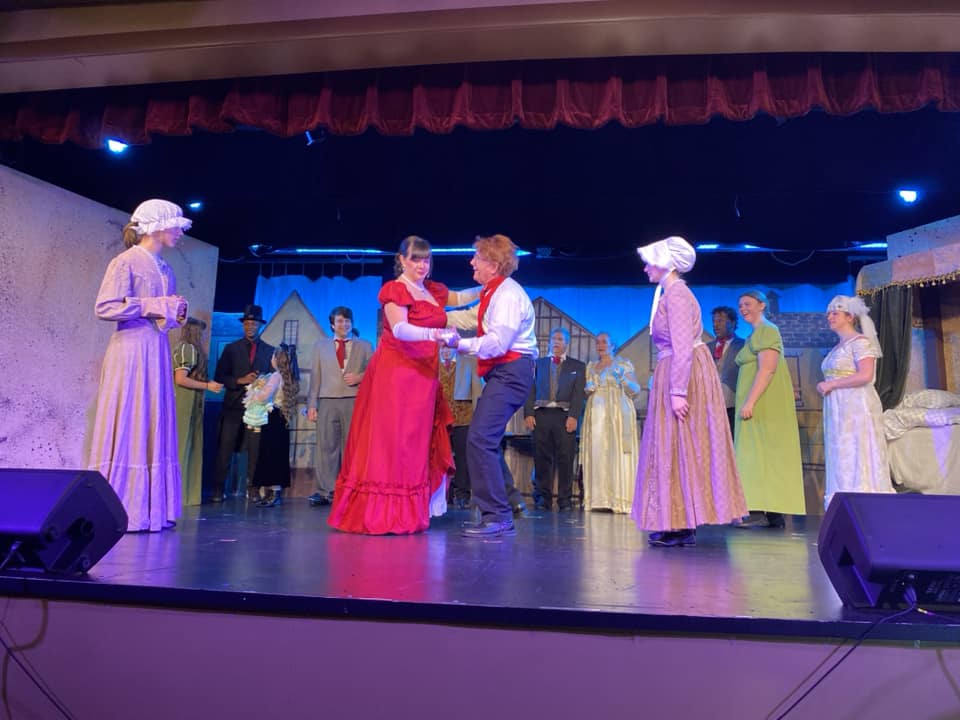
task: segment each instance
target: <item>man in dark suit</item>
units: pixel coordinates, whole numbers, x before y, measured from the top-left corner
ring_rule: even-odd
[[[571,337],[566,329],[555,328],[550,334],[550,355],[536,361],[535,382],[524,408],[525,425],[533,432],[534,451],[536,508],[548,510],[552,508],[554,467],[558,471],[557,504],[560,511],[573,510],[572,493],[574,469],[573,462],[576,449],[576,433],[585,405],[585,363],[565,355]]]
[[[715,339],[707,345],[715,361],[719,373],[731,431],[733,433],[735,422],[735,408],[736,388],[739,369],[735,359],[745,341],[734,334],[737,324],[737,312],[730,306],[720,306],[712,309],[712,320]]]
[[[241,449],[241,442],[244,436],[243,416],[244,412],[243,399],[247,386],[260,375],[271,372],[271,361],[275,348],[259,339],[259,333],[265,323],[260,305],[247,305],[240,320],[243,325],[244,337],[226,346],[216,366],[215,380],[225,386],[225,394],[218,429],[218,445],[212,501],[218,503],[224,500],[225,481],[233,454]]]

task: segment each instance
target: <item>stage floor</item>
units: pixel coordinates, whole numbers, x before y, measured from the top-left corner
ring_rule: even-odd
[[[326,526],[327,508],[310,508],[304,499],[294,498],[278,508],[260,509],[236,497],[223,504],[189,508],[174,531],[127,535],[82,579],[2,575],[0,594],[224,611],[467,624],[546,627],[615,632],[682,632],[820,637],[855,637],[889,611],[854,611],[843,608],[819,562],[816,545],[819,518],[788,518],[786,530],[713,527],[699,529],[696,548],[651,548],[629,517],[596,512],[536,513],[518,519],[518,536],[484,541],[461,538],[458,528],[470,513],[453,511],[434,521],[428,532],[412,536],[367,537],[337,533]],[[915,614],[878,627],[870,637],[894,640],[960,640],[960,623]]]

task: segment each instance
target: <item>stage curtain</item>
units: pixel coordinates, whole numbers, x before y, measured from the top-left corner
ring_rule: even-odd
[[[148,86],[102,88],[0,96],[0,139],[13,140],[29,137],[50,143],[70,142],[95,148],[111,137],[135,144],[148,143],[153,134],[184,135],[196,130],[226,132],[239,126],[255,127],[285,137],[320,128],[337,135],[355,135],[373,128],[384,135],[409,135],[417,129],[445,134],[460,126],[476,130],[501,130],[516,124],[533,129],[550,129],[560,124],[587,130],[615,121],[629,128],[654,123],[701,124],[716,116],[743,121],[762,113],[789,119],[819,108],[831,114],[850,114],[870,108],[882,112],[908,112],[934,102],[943,112],[960,110],[960,53],[871,54],[867,53],[788,54],[644,57],[499,62],[352,71]]]
[[[903,396],[908,372],[911,348],[911,332],[913,292],[909,286],[896,285],[885,288],[877,292],[873,297],[870,315],[876,325],[883,357],[878,360],[875,384],[884,410],[892,408],[899,404]]]

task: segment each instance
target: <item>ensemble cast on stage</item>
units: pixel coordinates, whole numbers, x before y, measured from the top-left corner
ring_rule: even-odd
[[[337,305],[328,315],[331,334],[315,344],[304,419],[316,426],[315,492],[306,500],[314,507],[330,506],[326,519],[332,531],[370,535],[407,534],[428,530],[431,518],[456,510],[471,510],[459,529],[464,537],[482,539],[516,535],[519,517],[532,516],[503,458],[507,424],[521,408],[534,445],[533,513],[589,511],[630,514],[652,547],[694,547],[700,525],[782,529],[786,516],[806,513],[795,398],[779,328],[767,317],[768,299],[760,289],[746,290],[733,307],[719,306],[710,312],[714,339],[704,344],[701,308],[683,277],[696,265],[696,249],[675,235],[637,248],[647,279],[656,286],[649,316],[650,341],[656,355],[640,437],[635,402],[643,390],[634,367],[605,330],[595,335],[595,359],[587,363],[570,355],[571,337],[566,327],[552,327],[541,358],[533,304],[513,275],[519,268],[517,246],[505,234],[477,238],[470,264],[476,286],[455,292],[432,276],[431,244],[416,235],[403,239],[395,258],[395,276],[378,293],[384,325],[376,348],[355,333],[351,308]],[[212,503],[225,501],[225,483],[235,452],[247,453],[247,501],[263,509],[280,506],[290,482],[289,436],[300,388],[296,346],[271,347],[258,336],[266,323],[260,306],[249,304],[240,318],[243,336],[223,348],[211,380],[204,344],[205,323],[191,316],[164,255],[193,224],[174,203],[154,198],[139,204],[122,233],[123,250],[108,264],[94,305],[96,317],[116,324],[102,361],[88,465],[105,476],[127,510],[129,533],[174,528],[183,506],[201,503],[204,393],[225,394],[217,428]],[[828,304],[825,321],[838,340],[821,365],[827,504],[836,492],[892,492],[875,377],[881,350],[867,307],[860,298],[839,295]],[[736,334],[740,319],[748,330],[745,338]],[[579,476],[582,496],[572,492]]]

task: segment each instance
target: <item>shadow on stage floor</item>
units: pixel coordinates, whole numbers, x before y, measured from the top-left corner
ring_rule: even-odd
[[[223,504],[188,508],[175,530],[157,534],[128,534],[81,580],[67,580],[41,576],[0,576],[0,592],[7,595],[266,614],[575,629],[614,632],[638,631],[752,634],[817,637],[855,637],[886,612],[843,609],[820,564],[816,544],[819,518],[792,518],[784,530],[711,527],[698,531],[696,548],[651,548],[629,517],[596,512],[539,513],[518,519],[518,536],[486,541],[461,538],[458,529],[469,513],[453,511],[434,521],[428,532],[411,536],[366,537],[337,533],[326,526],[327,508],[311,508],[300,498],[276,508],[251,507],[236,497]],[[878,627],[872,637],[894,640],[956,638],[957,625],[914,616]]]

